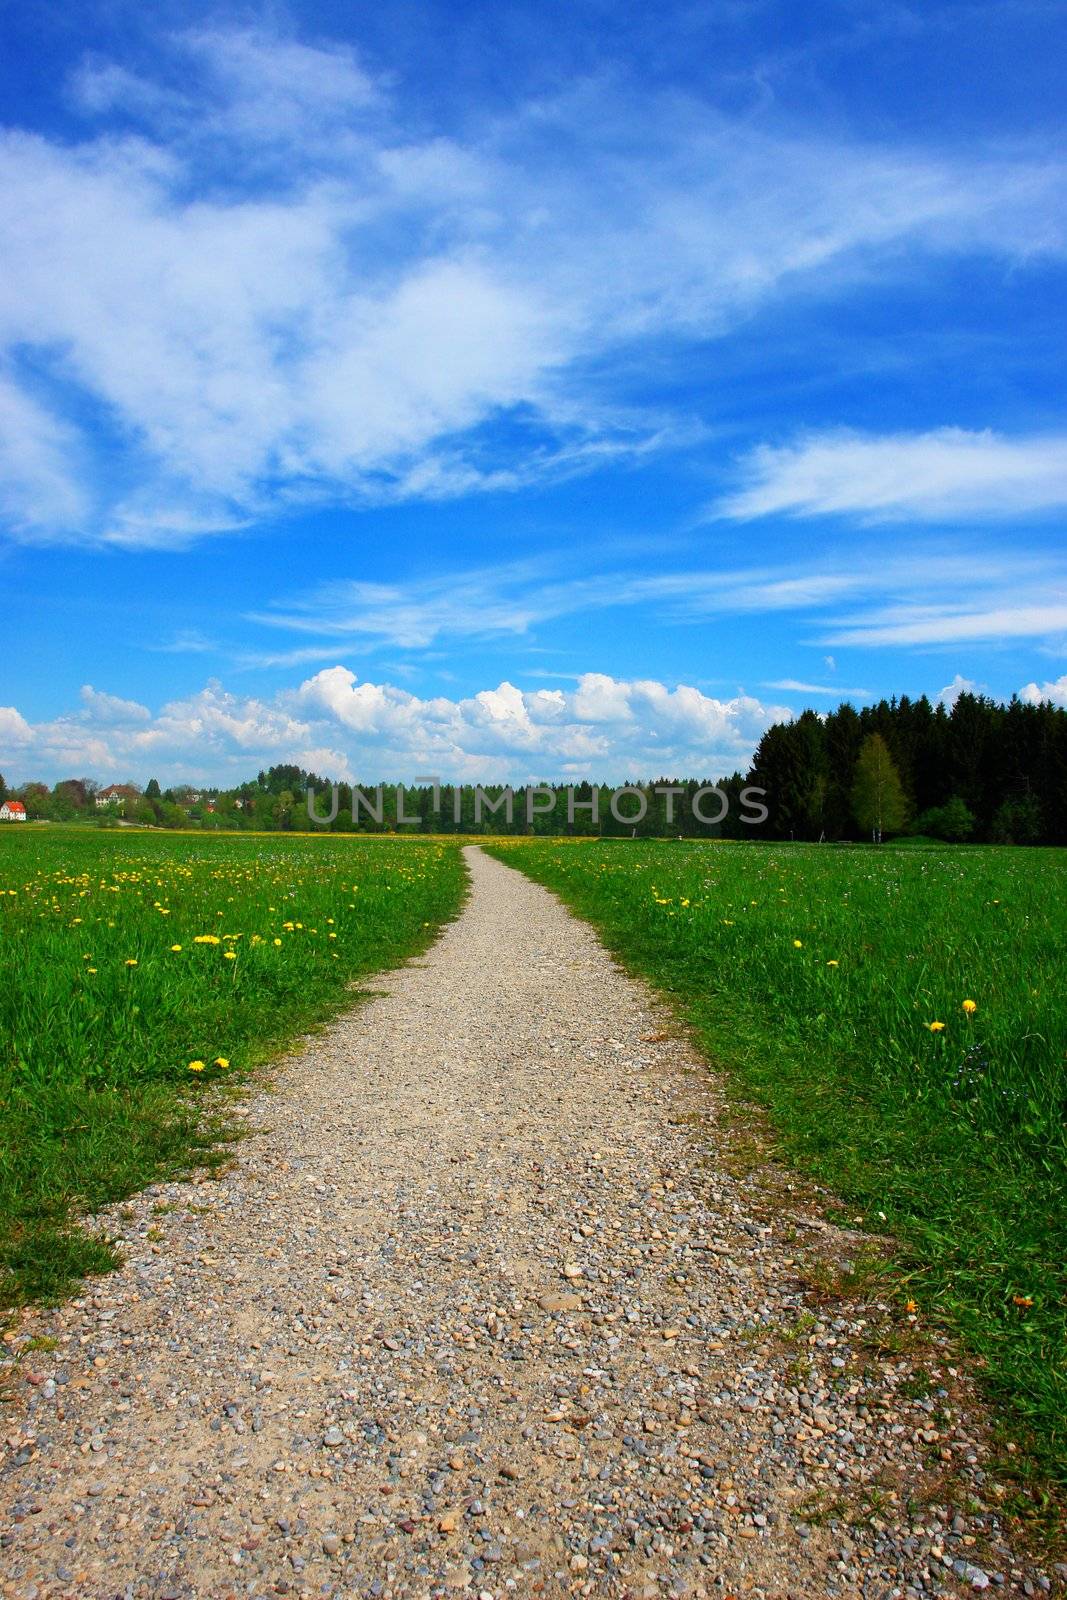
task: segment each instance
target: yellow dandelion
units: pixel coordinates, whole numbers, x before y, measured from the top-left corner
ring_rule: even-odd
[[[236,953],[231,950],[224,951],[224,959],[231,960],[236,960]]]
[[[946,1025],[943,1021],[935,1020],[926,1025],[930,1032],[939,1032],[944,1030]]]
[[[188,1062],[188,1070],[195,1072],[202,1072],[205,1068],[205,1064],[203,1060],[198,1059]]]
[[[839,966],[839,961],[835,959],[831,959],[826,962],[827,967],[833,967],[835,968]]]
[[[214,1059],[213,1065],[219,1068],[224,1069],[228,1068],[230,1064],[229,1058],[220,1056]]]
[[[798,939],[793,939],[793,947],[799,949],[803,947],[802,941]]]
[[[180,953],[182,950],[182,944],[173,944],[170,948],[173,953]]]
[[[138,960],[135,958],[127,958],[124,964],[128,967],[134,967],[138,965]]]
[[[275,946],[281,946],[283,940],[279,937],[275,937],[273,941]]]
[[[96,974],[98,970],[94,967],[91,966],[86,969],[87,973]]]
[[[966,1015],[971,1016],[977,1011],[977,1003],[972,999],[965,999],[962,1003],[962,1009]]]

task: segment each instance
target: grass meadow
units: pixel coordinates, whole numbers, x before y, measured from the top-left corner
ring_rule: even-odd
[[[198,1160],[217,1160],[222,1122],[204,1109],[220,1100],[204,1088],[232,1081],[352,1000],[352,983],[425,947],[461,904],[466,883],[457,849],[429,841],[341,837],[201,836],[8,826],[0,837],[0,1304],[61,1294],[79,1274],[112,1264],[107,1242],[73,1225],[74,1219]]]
[[[1045,1473],[1067,1482],[1067,852],[949,847],[941,851],[685,842],[574,843],[550,840],[494,844],[492,852],[560,894],[629,966],[669,993],[709,1055],[743,1094],[767,1107],[783,1154],[832,1188],[866,1224],[901,1241],[899,1292],[920,1314],[953,1324],[982,1362],[990,1388],[1010,1407]]]

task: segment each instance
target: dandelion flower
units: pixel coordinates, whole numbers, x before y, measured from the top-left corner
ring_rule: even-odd
[[[199,935],[194,937],[193,943],[218,945],[221,942],[219,936],[211,934]]]
[[[180,953],[182,950],[182,944],[173,944],[170,948],[173,953]]]
[[[905,1312],[909,1314],[914,1314],[917,1310],[917,1305],[914,1299],[910,1299],[906,1301],[904,1308]]]
[[[205,1064],[203,1060],[196,1059],[189,1062],[188,1065],[188,1070],[195,1072],[202,1072],[205,1068]]]
[[[281,946],[282,942],[281,937],[275,937],[273,941],[275,946]]]
[[[213,1065],[222,1069],[228,1068],[230,1064],[229,1058],[221,1056],[214,1059]]]
[[[946,1025],[943,1021],[935,1020],[926,1025],[929,1031],[936,1033],[944,1030]]]
[[[839,961],[835,959],[831,959],[826,962],[827,966],[835,968],[839,966]]]
[[[98,970],[94,967],[91,966],[86,969],[87,973],[96,974]]]
[[[224,959],[231,960],[236,960],[236,953],[231,950],[224,951]]]
[[[799,949],[803,947],[802,941],[798,939],[793,939],[793,947]]]
[[[124,964],[128,967],[134,967],[138,965],[138,960],[135,958],[127,958]]]
[[[977,1003],[972,999],[965,999],[962,1003],[962,1010],[969,1016],[974,1014],[977,1009]]]

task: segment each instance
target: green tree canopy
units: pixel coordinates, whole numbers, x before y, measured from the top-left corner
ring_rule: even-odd
[[[860,749],[852,791],[852,811],[858,827],[865,832],[869,832],[876,843],[881,843],[884,834],[900,832],[907,818],[907,803],[898,772],[885,742],[879,734],[873,733],[865,738]]]

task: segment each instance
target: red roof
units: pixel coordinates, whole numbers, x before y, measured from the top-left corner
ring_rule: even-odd
[[[15,800],[8,800],[4,803],[10,812],[25,814],[25,806],[21,801]]]

